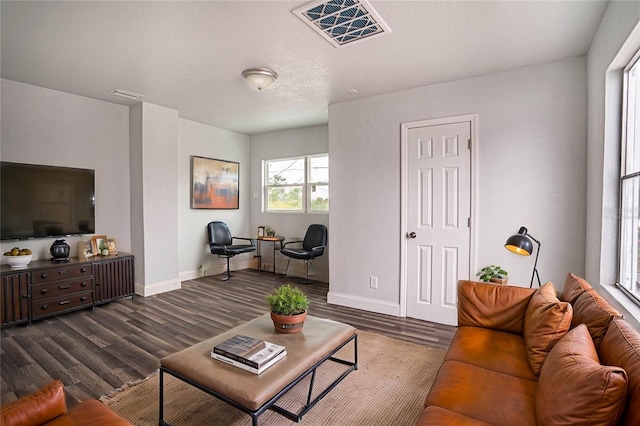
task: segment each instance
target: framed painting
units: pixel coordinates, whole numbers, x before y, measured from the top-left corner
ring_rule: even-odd
[[[239,163],[228,161],[195,156],[191,156],[191,209],[239,209]]]
[[[106,248],[106,244],[107,236],[105,235],[95,235],[90,239],[91,251],[93,256],[95,256],[100,255],[102,250],[103,250],[103,247]]]

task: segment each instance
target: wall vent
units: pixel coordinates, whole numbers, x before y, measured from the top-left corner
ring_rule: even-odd
[[[390,29],[382,20],[365,0],[321,0],[306,5],[293,11],[299,17],[332,44],[336,47],[340,47],[382,35],[390,33]]]

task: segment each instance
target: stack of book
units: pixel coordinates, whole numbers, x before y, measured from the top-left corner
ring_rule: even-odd
[[[211,357],[215,359],[256,374],[260,374],[286,356],[287,353],[284,346],[279,345],[250,337],[243,335],[235,335],[235,336],[215,346],[211,353]]]

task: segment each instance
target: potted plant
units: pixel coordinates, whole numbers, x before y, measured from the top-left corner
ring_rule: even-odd
[[[487,282],[492,282],[500,284],[507,284],[508,277],[507,279],[508,272],[499,266],[491,265],[482,268],[475,276],[479,276],[482,281]]]
[[[309,304],[307,296],[297,287],[292,287],[287,283],[275,289],[275,291],[267,296],[267,302],[269,306],[275,330],[282,333],[293,334],[301,331],[306,317],[307,306]]]
[[[275,230],[270,227],[271,226],[266,226],[265,229],[266,235],[269,237],[274,237],[275,235]]]

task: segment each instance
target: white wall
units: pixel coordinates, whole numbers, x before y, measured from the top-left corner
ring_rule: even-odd
[[[251,157],[250,161],[251,175],[251,198],[250,202],[251,210],[251,236],[257,236],[257,226],[269,226],[276,230],[277,235],[285,236],[286,241],[301,240],[310,224],[317,223],[327,225],[330,234],[329,214],[280,213],[269,213],[263,212],[262,203],[263,184],[262,179],[262,168],[264,160],[328,153],[328,125],[323,125],[255,135],[251,136]],[[332,248],[328,245],[324,255],[314,260],[309,270],[315,280],[327,282],[329,277],[329,253]],[[266,269],[271,270],[273,259],[272,247],[270,243],[262,243],[262,262],[266,265]],[[289,270],[289,275],[296,276],[304,276],[304,262],[292,260]],[[284,273],[286,266],[287,258],[277,253],[276,258],[277,273]],[[333,184],[330,184],[330,196],[333,197]],[[330,174],[333,166],[330,161]]]
[[[141,251],[136,251],[136,293],[145,296],[181,288],[178,274],[178,234],[179,224],[177,214],[177,163],[176,158],[178,149],[177,128],[178,112],[172,109],[147,103],[141,103],[130,107],[130,138],[132,183],[131,190],[132,222],[139,226],[132,226],[132,237]]]
[[[583,57],[465,80],[413,89],[362,100],[329,105],[329,144],[331,167],[330,253],[331,271],[329,301],[386,312],[390,304],[397,306],[400,302],[400,246],[405,230],[400,229],[400,124],[404,122],[468,114],[478,114],[478,138],[474,147],[478,165],[476,186],[477,194],[477,257],[472,264],[473,273],[486,264],[499,264],[509,271],[511,285],[529,286],[534,259],[513,254],[502,248],[506,239],[524,225],[542,244],[538,268],[543,282],[552,281],[561,291],[567,272],[584,273],[586,160],[586,65]],[[369,289],[369,276],[379,277],[379,289]]]
[[[96,232],[116,239],[119,251],[131,252],[130,211],[129,141],[129,109],[123,106],[2,79],[0,89],[1,129],[0,158],[5,161],[95,169],[96,209]],[[49,248],[55,239],[38,239],[18,242],[12,241],[4,242],[0,245],[3,252],[16,245],[29,248],[34,252],[33,260],[50,258]],[[65,238],[71,247],[71,255],[76,256],[76,244],[80,237]]]
[[[250,175],[254,173],[249,160],[249,136],[178,118],[178,152],[177,156],[178,168],[178,204],[177,209],[178,213],[179,235],[178,252],[180,276],[181,280],[190,279],[198,276],[200,264],[209,276],[226,271],[226,261],[211,254],[206,245],[207,239],[205,227],[211,221],[220,220],[226,223],[234,236],[251,236],[255,234],[249,227],[250,205],[249,199]],[[191,167],[191,155],[238,162],[240,166],[239,210],[190,209]],[[231,259],[231,270],[249,267],[254,254],[242,254]]]
[[[619,165],[620,110],[622,103],[622,75],[621,68],[640,47],[640,2],[625,2],[616,1],[610,2],[589,50],[587,58],[588,78],[588,156],[586,249],[586,280],[596,287],[601,286],[620,301],[627,302],[624,297],[620,297],[619,290],[612,289],[611,285],[615,283],[617,272],[617,244],[618,224],[617,220]],[[636,317],[640,319],[640,310],[632,304],[625,303],[626,308],[632,310]]]

